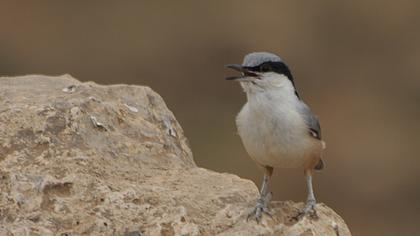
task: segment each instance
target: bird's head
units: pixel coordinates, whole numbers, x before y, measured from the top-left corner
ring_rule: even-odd
[[[245,56],[242,64],[230,64],[225,67],[241,72],[241,75],[237,76],[227,77],[226,80],[230,80],[239,81],[244,89],[246,93],[263,92],[278,89],[282,87],[289,87],[294,90],[294,86],[293,77],[287,65],[282,61],[280,57],[274,54],[266,52],[254,52]]]

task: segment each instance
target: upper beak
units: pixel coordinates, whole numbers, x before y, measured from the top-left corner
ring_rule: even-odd
[[[227,68],[229,68],[237,71],[242,72],[242,75],[238,76],[233,76],[225,78],[227,80],[232,80],[243,79],[247,77],[253,77],[257,75],[253,73],[248,70],[247,68],[242,66],[243,65],[235,64],[229,64],[224,66]]]
[[[241,65],[237,64],[227,64],[229,65],[225,65],[225,67],[236,70],[237,71],[242,72],[244,73],[248,71],[248,70]]]

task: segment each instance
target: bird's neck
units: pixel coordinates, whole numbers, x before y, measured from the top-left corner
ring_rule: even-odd
[[[295,88],[292,83],[288,80],[284,80],[274,85],[261,91],[257,91],[247,92],[247,97],[248,103],[252,106],[278,106],[282,104],[293,104],[298,103],[300,99],[297,95]]]

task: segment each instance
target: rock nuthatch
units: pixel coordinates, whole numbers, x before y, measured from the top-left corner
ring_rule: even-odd
[[[259,222],[263,213],[271,214],[267,207],[271,197],[268,185],[273,172],[273,168],[303,168],[306,178],[308,195],[305,207],[301,211],[297,217],[301,217],[307,214],[316,215],[315,207],[316,203],[312,185],[312,178],[313,170],[322,170],[325,162],[321,159],[325,144],[321,137],[321,131],[318,119],[300,97],[295,86],[293,77],[287,65],[275,54],[264,52],[255,52],[245,56],[242,64],[231,64],[226,67],[239,71],[242,75],[225,78],[229,80],[239,81],[247,97],[247,101],[236,118],[236,123],[239,135],[248,154],[264,171],[264,176],[259,198],[255,208],[248,217],[253,217]]]

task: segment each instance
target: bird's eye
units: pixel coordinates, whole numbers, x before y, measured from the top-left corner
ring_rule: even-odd
[[[260,71],[262,72],[266,72],[271,71],[271,66],[268,64],[264,64],[260,66]]]

